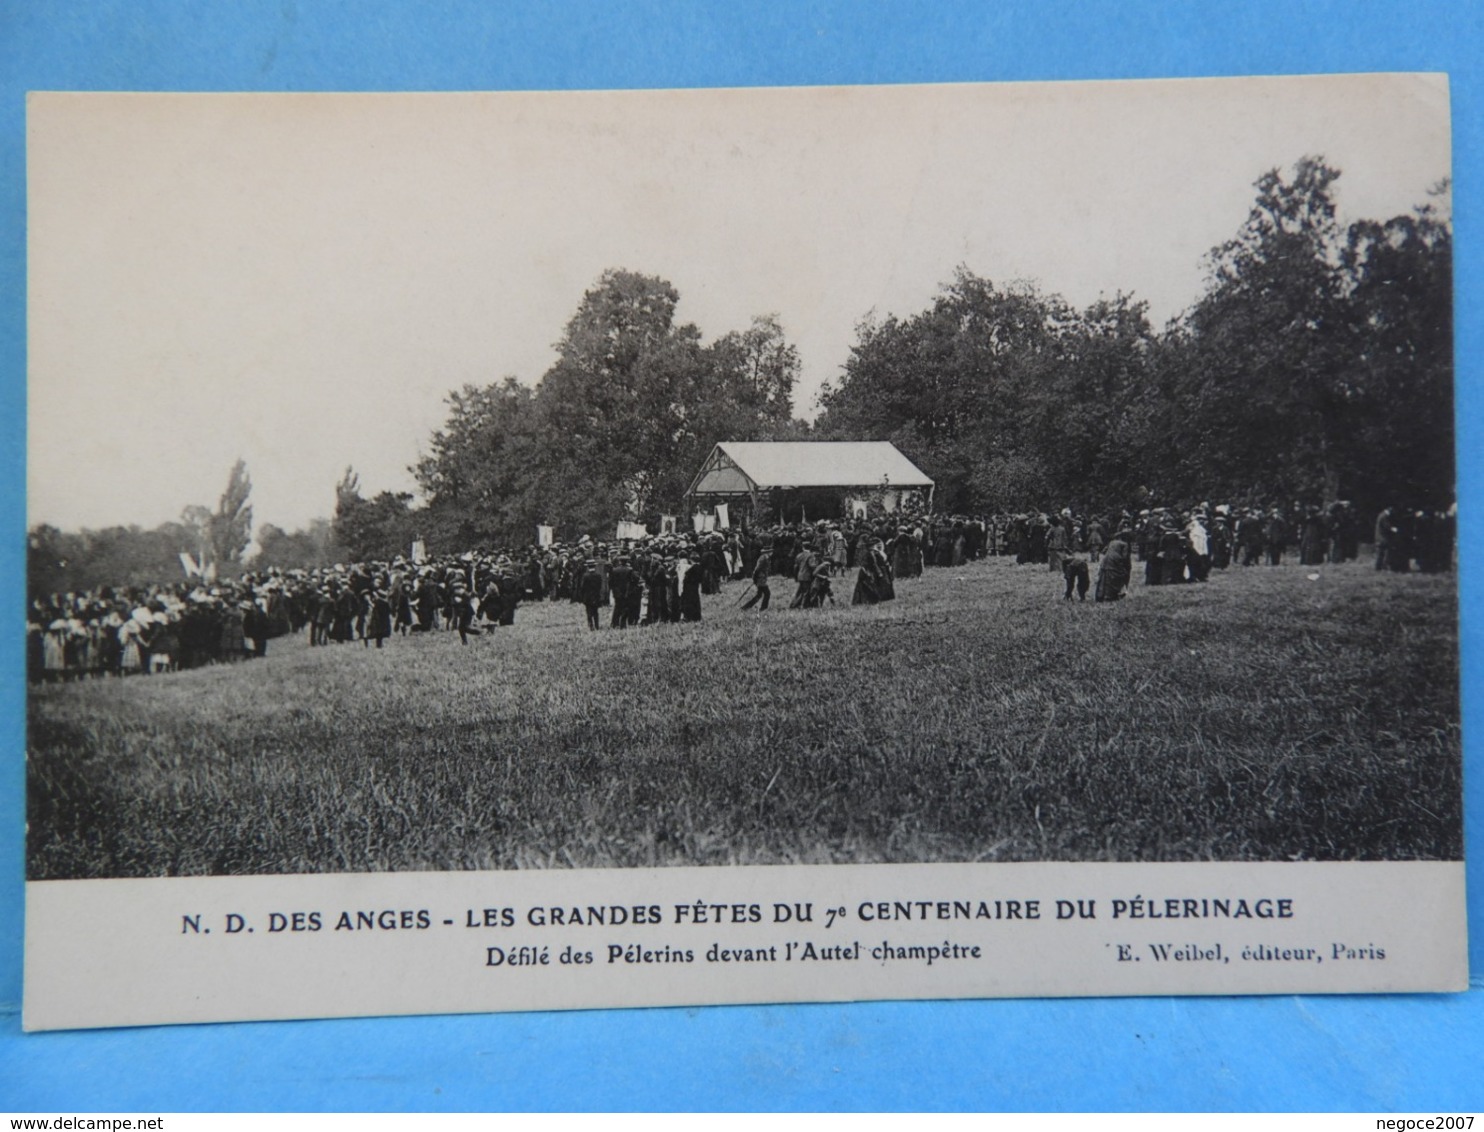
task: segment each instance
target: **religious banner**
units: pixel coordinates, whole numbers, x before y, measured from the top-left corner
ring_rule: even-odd
[[[552,545],[554,541],[554,528],[551,526],[538,524],[536,529],[538,545],[543,547]]]
[[[628,521],[618,521],[615,538],[621,541],[623,540],[636,541],[648,537],[648,530],[646,524]]]
[[[411,561],[415,564],[420,564],[427,560],[427,551],[424,539],[418,538],[412,542],[410,549]]]
[[[720,528],[729,528],[731,524],[729,520],[729,505],[725,503],[718,503],[715,508],[716,526]]]
[[[661,534],[667,535],[676,533],[677,525],[677,517],[673,515],[661,515]]]

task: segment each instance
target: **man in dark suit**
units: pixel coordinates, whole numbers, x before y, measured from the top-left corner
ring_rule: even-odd
[[[756,591],[741,608],[747,610],[758,604],[760,612],[767,610],[770,599],[770,588],[768,579],[772,570],[771,545],[770,540],[764,539],[761,550],[754,564],[751,578]]]
[[[589,559],[584,564],[584,569],[578,580],[578,595],[585,608],[588,628],[595,631],[599,628],[599,609],[602,605],[604,588],[603,579],[593,560]]]

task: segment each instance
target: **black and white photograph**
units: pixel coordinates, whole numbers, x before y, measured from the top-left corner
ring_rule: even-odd
[[[1327,864],[1462,862],[1449,95],[1442,75],[1351,76],[1143,82],[458,95],[33,95],[28,109],[29,247],[27,881],[44,882],[332,875],[666,870],[674,867]]]

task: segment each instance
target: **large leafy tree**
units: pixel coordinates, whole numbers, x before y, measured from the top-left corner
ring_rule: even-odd
[[[411,493],[384,491],[368,500],[361,495],[359,475],[349,466],[336,487],[336,513],[331,528],[334,542],[344,547],[353,560],[388,560],[398,555],[406,555],[418,531],[419,517],[411,507]]]
[[[537,459],[538,493],[544,521],[572,530],[596,530],[619,516],[647,511],[653,499],[671,496],[703,362],[700,334],[694,325],[674,323],[678,292],[664,279],[611,269],[587,292],[557,345],[559,359],[543,378],[535,394],[543,443]]]
[[[1359,351],[1354,363],[1359,391],[1353,447],[1356,462],[1351,476],[1355,494],[1375,506],[1391,503],[1445,508],[1454,498],[1452,255],[1451,225],[1446,204],[1448,186],[1435,188],[1432,201],[1411,213],[1382,222],[1366,221],[1350,226],[1343,258],[1352,321],[1360,331]]]
[[[840,386],[824,389],[819,431],[827,436],[892,440],[938,482],[937,499],[947,509],[1016,507],[1060,501],[1097,501],[1126,490],[1130,478],[1120,424],[1123,410],[1139,386],[1151,340],[1144,305],[1123,294],[1081,312],[1025,283],[1001,288],[961,267],[927,310],[915,316],[862,322]]]
[[[435,549],[452,549],[529,538],[532,525],[540,520],[540,505],[534,495],[535,473],[544,456],[532,391],[509,376],[503,382],[482,387],[468,385],[448,395],[449,414],[445,426],[433,435],[429,453],[412,469],[428,502],[424,532]]]
[[[1174,391],[1190,442],[1177,476],[1228,493],[1319,501],[1348,497],[1370,510],[1399,496],[1440,506],[1452,496],[1451,234],[1447,220],[1436,206],[1384,221],[1360,221],[1344,229],[1336,219],[1335,186],[1341,173],[1317,157],[1305,157],[1286,175],[1275,169],[1258,178],[1252,211],[1235,237],[1211,252],[1208,289],[1187,314],[1178,350],[1181,374]]]
[[[1301,159],[1289,177],[1275,169],[1260,176],[1249,217],[1235,236],[1210,253],[1207,291],[1187,314],[1190,348],[1180,395],[1186,414],[1190,478],[1201,474],[1226,493],[1250,492],[1281,497],[1335,498],[1351,460],[1346,447],[1356,391],[1355,328],[1348,318],[1340,254],[1345,236],[1337,221],[1333,187],[1341,174],[1318,158]]]
[[[1451,231],[1441,188],[1432,203],[1406,216],[1341,226],[1334,196],[1339,172],[1317,157],[1259,177],[1250,213],[1233,237],[1209,253],[1207,287],[1190,309],[1161,333],[1150,330],[1145,304],[1121,293],[1080,311],[1025,284],[1001,287],[962,268],[925,311],[862,322],[839,385],[824,388],[818,429],[822,436],[892,440],[938,481],[938,498],[946,508],[1080,505],[1095,508],[1149,501],[1182,504],[1202,498],[1354,500],[1366,511],[1397,499],[1441,507],[1452,498]]]
[[[730,332],[713,342],[708,351],[715,378],[710,393],[713,401],[720,395],[737,415],[736,429],[750,434],[759,431],[769,434],[788,428],[793,414],[793,393],[800,371],[800,359],[797,349],[789,343],[776,314],[756,317],[747,330]],[[732,439],[751,438],[738,435]]]

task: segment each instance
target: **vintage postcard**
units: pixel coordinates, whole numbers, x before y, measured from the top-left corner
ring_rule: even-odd
[[[1151,82],[615,92],[337,95],[33,94],[28,102],[28,667],[25,1026],[46,1029],[245,1019],[679,1004],[994,996],[1449,991],[1467,986],[1457,593],[1449,94],[1443,75],[1363,75]]]

